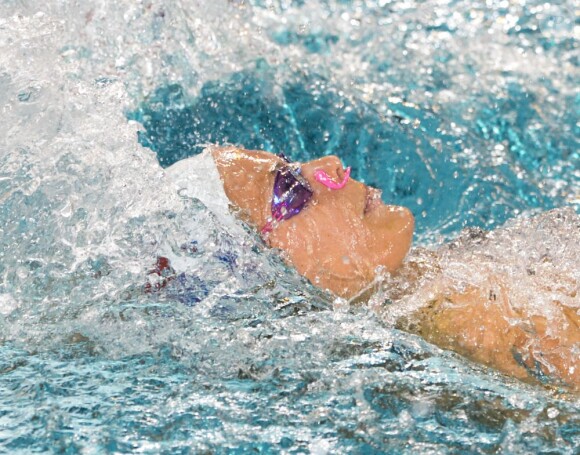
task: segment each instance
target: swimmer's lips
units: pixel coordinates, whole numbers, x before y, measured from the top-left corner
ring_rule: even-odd
[[[364,214],[366,215],[372,211],[379,206],[383,205],[382,198],[381,200],[382,191],[368,186],[366,188],[366,197],[365,201]]]

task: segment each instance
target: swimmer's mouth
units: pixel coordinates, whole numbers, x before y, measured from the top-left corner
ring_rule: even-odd
[[[383,204],[381,199],[382,191],[368,186],[366,188],[366,198],[364,212],[365,215],[373,210],[377,207]]]

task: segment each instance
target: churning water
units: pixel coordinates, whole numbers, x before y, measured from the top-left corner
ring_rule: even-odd
[[[50,452],[81,453],[350,453],[577,453],[580,449],[580,404],[576,398],[545,387],[522,384],[398,330],[366,306],[346,307],[302,280],[253,235],[232,235],[198,201],[182,199],[168,183],[162,168],[200,151],[205,143],[231,143],[285,153],[297,161],[334,153],[353,168],[353,176],[382,189],[384,200],[411,207],[417,219],[417,243],[434,246],[458,236],[464,227],[501,228],[490,243],[445,254],[450,277],[462,281],[478,267],[498,268],[509,277],[532,268],[541,272],[513,284],[538,312],[548,315],[554,292],[574,296],[566,303],[577,309],[580,254],[579,57],[574,2],[432,0],[428,1],[256,0],[94,1],[90,2],[5,0],[0,4],[0,451],[10,453]],[[148,295],[142,289],[158,255],[173,255],[180,276],[163,292]],[[551,274],[567,277],[563,290],[544,291],[542,279]],[[530,215],[568,206],[530,220]]]

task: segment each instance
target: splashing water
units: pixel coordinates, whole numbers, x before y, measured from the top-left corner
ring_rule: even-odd
[[[335,152],[353,169],[353,176],[383,189],[386,199],[412,207],[420,226],[418,241],[426,244],[457,236],[464,226],[496,227],[516,216],[568,205],[573,209],[551,212],[539,222],[518,217],[483,248],[464,246],[442,251],[455,280],[475,279],[457,264],[483,261],[512,273],[537,267],[517,288],[529,301],[553,266],[578,281],[578,217],[580,186],[577,112],[578,65],[572,3],[464,2],[311,1],[200,2],[185,1],[133,2],[5,2],[0,5],[0,377],[0,451],[189,453],[238,451],[338,453],[357,452],[430,453],[556,451],[575,454],[580,446],[580,409],[576,399],[514,381],[392,327],[366,306],[349,308],[306,283],[263,246],[253,233],[232,237],[200,203],[176,195],[162,168],[200,150],[200,143],[229,142],[283,152],[300,161]],[[178,276],[162,293],[145,293],[144,286],[159,255],[172,257]],[[536,311],[550,312],[538,297]],[[558,263],[540,260],[547,254]]]

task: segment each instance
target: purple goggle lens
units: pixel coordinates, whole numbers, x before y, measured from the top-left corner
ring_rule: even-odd
[[[271,208],[272,218],[278,221],[286,220],[298,214],[305,206],[311,198],[313,194],[308,183],[299,173],[288,166],[278,170],[275,178]]]
[[[300,171],[293,168],[288,159],[283,154],[279,154],[280,157],[289,164],[278,169],[275,177],[271,207],[271,211],[272,217],[261,230],[261,234],[266,234],[272,230],[277,222],[291,218],[301,212],[313,195],[313,193],[307,181],[300,175]]]

